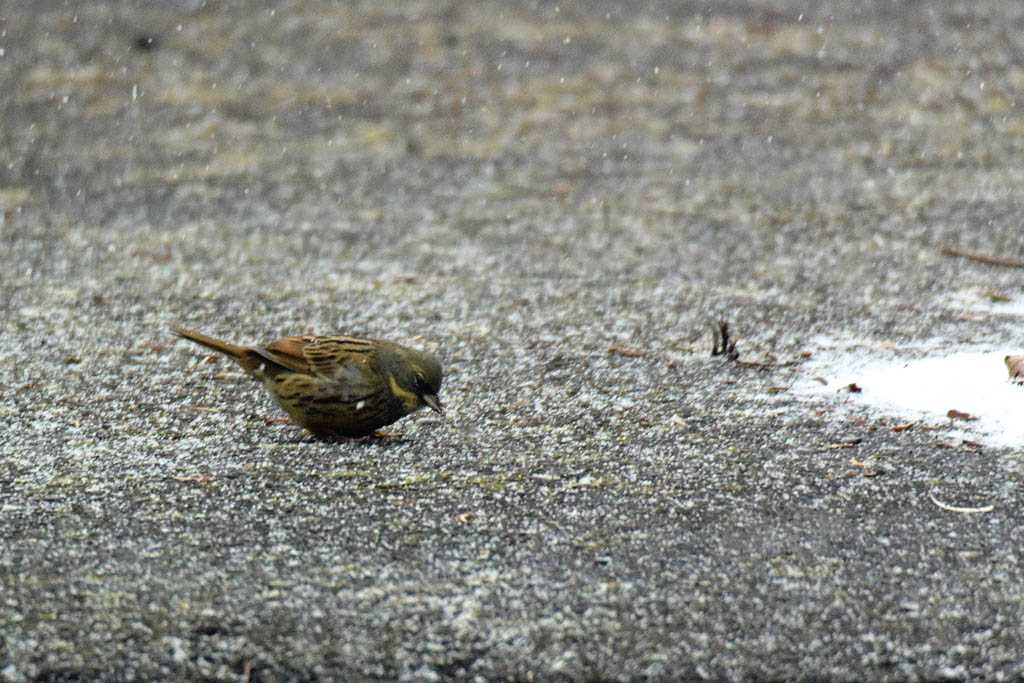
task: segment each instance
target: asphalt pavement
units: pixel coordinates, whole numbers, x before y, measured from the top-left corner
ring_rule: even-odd
[[[1024,232],[1019,221],[1024,173],[1024,5],[1007,2],[542,2],[350,3],[296,2],[10,2],[0,6],[0,417],[0,680],[409,680],[1015,680],[1024,673],[1023,450],[949,438],[945,421],[912,425],[884,411],[796,392],[824,345],[919,355],[927,345],[1024,349],[1021,316],[963,302],[1024,300]],[[392,425],[399,439],[330,443],[301,432],[235,366],[173,336],[176,324],[249,345],[301,333],[335,333],[386,338],[436,353],[445,364],[444,417],[425,410]],[[726,320],[739,357],[712,356],[712,329]],[[1010,261],[1001,266],[950,254],[944,247]]]

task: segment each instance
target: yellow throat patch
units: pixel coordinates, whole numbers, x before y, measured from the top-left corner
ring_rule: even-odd
[[[393,376],[389,376],[390,385],[393,395],[399,399],[402,403],[407,412],[413,412],[423,405],[419,397],[413,392],[404,389],[399,386]]]

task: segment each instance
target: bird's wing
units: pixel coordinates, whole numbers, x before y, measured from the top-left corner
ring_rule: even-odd
[[[372,362],[379,344],[371,340],[348,337],[330,336],[306,336],[285,338],[272,342],[259,351],[261,356],[274,363],[292,371],[332,379],[342,379],[350,376]]]

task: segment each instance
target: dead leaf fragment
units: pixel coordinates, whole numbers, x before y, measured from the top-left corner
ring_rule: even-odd
[[[1003,359],[1008,369],[1010,379],[1017,383],[1024,383],[1024,355],[1008,355]]]
[[[917,422],[911,422],[904,424],[898,425],[891,427],[891,431],[899,432],[906,431],[912,428]]]
[[[851,383],[845,388],[851,393],[860,393],[863,391],[861,387],[855,383]]]
[[[954,409],[950,409],[947,413],[947,415],[950,419],[968,421],[975,421],[979,418],[970,414]]]
[[[640,350],[626,348],[617,345],[613,345],[608,348],[609,353],[613,353],[630,358],[635,358],[643,356],[645,352]]]
[[[575,183],[568,181],[560,181],[553,186],[553,193],[560,197],[566,197],[574,191],[576,187]]]

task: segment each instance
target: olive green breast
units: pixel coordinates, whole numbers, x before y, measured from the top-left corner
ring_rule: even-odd
[[[288,414],[295,423],[318,435],[355,437],[364,436],[381,427],[392,423],[410,412],[401,399],[392,392],[390,382],[376,373],[369,372],[365,378],[352,377],[347,381],[336,381],[299,373],[278,373],[265,379],[265,385],[273,398]]]

